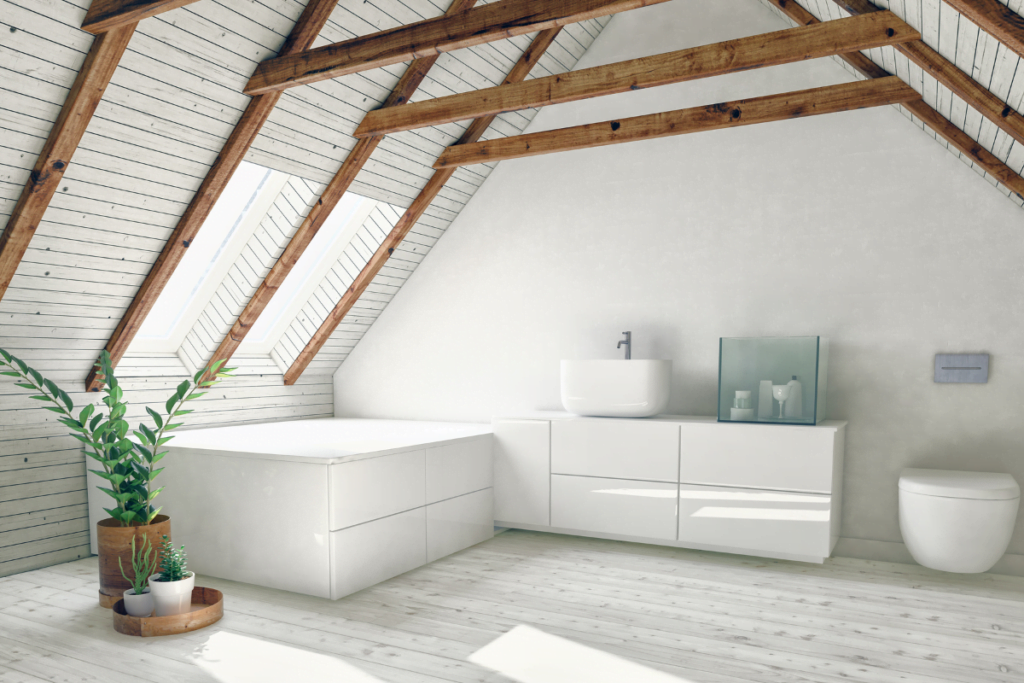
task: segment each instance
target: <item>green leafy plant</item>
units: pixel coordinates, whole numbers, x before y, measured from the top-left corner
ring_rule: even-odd
[[[231,375],[233,368],[221,369],[225,361],[219,361],[182,382],[163,406],[164,413],[147,406],[146,410],[153,421],[153,426],[142,423],[132,433],[138,441],[128,438],[130,427],[125,417],[128,405],[123,399],[123,392],[114,373],[110,355],[105,349],[96,364],[105,395],[101,402],[106,408],[106,414],[95,404],[86,405],[76,416],[74,403],[68,394],[23,361],[0,348],[0,375],[18,378],[17,386],[33,392],[32,399],[51,404],[42,407],[59,415],[58,421],[72,430],[71,435],[86,445],[86,454],[101,464],[102,469],[89,470],[109,482],[109,487],[97,487],[116,501],[116,506],[104,510],[124,526],[149,525],[162,509],[153,507],[153,501],[163,488],[153,489],[153,481],[163,469],[155,466],[168,452],[159,450],[172,438],[168,433],[183,425],[173,421],[193,412],[184,408],[185,403],[203,397],[209,388]]]
[[[154,580],[161,582],[169,582],[180,581],[192,574],[186,570],[186,556],[184,544],[178,549],[174,548],[168,536],[163,534],[160,550],[160,573]]]
[[[130,579],[125,572],[120,556],[118,562],[121,573],[125,580],[129,582],[137,595],[141,595],[147,589],[149,577],[155,572],[157,564],[156,558],[152,557],[153,549],[148,538],[144,536],[142,546],[136,551],[135,536],[131,541],[133,575]]]

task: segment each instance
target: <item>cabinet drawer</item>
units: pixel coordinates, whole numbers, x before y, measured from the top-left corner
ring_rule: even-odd
[[[426,564],[426,507],[413,510],[330,533],[331,571],[331,587],[332,599],[340,598]]]
[[[427,561],[431,562],[491,538],[494,534],[493,490],[490,488],[429,505],[426,509],[427,521]]]
[[[552,473],[654,481],[677,482],[679,462],[679,423],[638,420],[585,419],[578,420],[552,421],[551,431]]]
[[[330,529],[334,531],[403,511],[423,506],[425,502],[425,450],[408,452],[330,465],[330,486],[331,496]]]
[[[692,484],[831,493],[833,476],[834,445],[838,432],[833,429],[797,426],[708,423],[704,424],[682,424],[680,438],[680,482]]]
[[[676,533],[677,484],[552,475],[551,526],[567,529],[638,537],[642,538],[675,540]]]
[[[431,503],[491,487],[493,482],[492,438],[488,436],[475,438],[426,449],[426,503]]]
[[[495,520],[508,525],[522,524],[546,526],[550,524],[550,422],[530,420],[495,420],[493,424],[494,454],[494,490]]]
[[[679,540],[681,544],[691,543],[703,546],[713,546],[734,552],[760,553],[765,552],[819,558],[829,557],[830,551],[831,498],[826,495],[687,485],[679,486]]]

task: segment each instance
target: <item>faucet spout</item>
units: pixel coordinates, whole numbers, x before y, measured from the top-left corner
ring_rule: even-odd
[[[625,345],[625,360],[631,360],[631,331],[624,331],[624,339],[619,341],[616,348],[621,348]]]

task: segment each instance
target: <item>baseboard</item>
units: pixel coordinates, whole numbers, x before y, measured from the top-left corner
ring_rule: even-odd
[[[841,537],[832,555],[841,557],[908,564],[916,564],[905,545],[901,542],[894,542]],[[1007,553],[993,568],[989,573],[1013,576],[1024,577],[1024,555]]]

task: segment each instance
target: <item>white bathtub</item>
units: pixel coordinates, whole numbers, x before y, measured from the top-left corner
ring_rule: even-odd
[[[493,536],[493,474],[491,425],[360,419],[322,419],[183,431],[170,443],[158,483],[166,488],[155,501],[171,516],[174,544],[185,544],[190,567],[198,573],[317,596],[336,599],[482,541]]]

